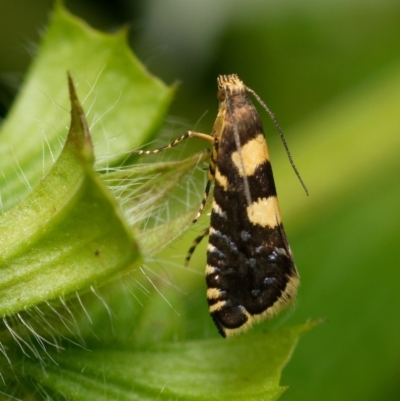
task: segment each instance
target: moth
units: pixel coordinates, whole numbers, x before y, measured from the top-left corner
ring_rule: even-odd
[[[208,172],[208,180],[199,210],[193,222],[198,220],[205,206],[213,182],[214,186],[210,226],[196,240],[187,257],[188,262],[197,245],[205,235],[209,235],[207,250],[207,262],[205,271],[209,312],[220,334],[224,337],[229,337],[250,328],[253,324],[270,318],[294,301],[299,283],[299,277],[282,223],[270,159],[261,120],[248,95],[252,94],[269,114],[280,134],[291,163],[302,185],[306,189],[293,163],[281,130],[274,116],[258,95],[241,81],[236,74],[231,75],[221,75],[217,78],[219,107],[218,114],[213,127],[211,135],[192,131],[188,131],[171,143],[159,149],[144,151],[133,151],[134,154],[153,154],[175,146],[187,138],[198,138],[208,142],[212,147]]]

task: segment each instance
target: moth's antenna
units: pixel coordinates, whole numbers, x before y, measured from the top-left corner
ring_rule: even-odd
[[[309,195],[307,188],[304,183],[294,163],[287,144],[286,140],[278,122],[275,116],[272,112],[264,102],[255,91],[248,87],[246,87],[246,90],[253,95],[260,104],[265,110],[267,112],[276,128],[281,139],[288,157],[290,163],[297,177],[304,189],[307,196]]]

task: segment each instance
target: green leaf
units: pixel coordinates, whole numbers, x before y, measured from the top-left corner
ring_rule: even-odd
[[[140,257],[130,229],[126,224],[117,204],[92,167],[93,157],[91,141],[83,112],[77,99],[72,82],[70,80],[71,112],[71,125],[69,134],[62,153],[48,175],[25,200],[0,218],[0,242],[2,249],[0,259],[0,315],[4,316],[13,314],[37,304],[88,287],[97,281],[103,283],[119,272],[140,261]]]
[[[40,368],[28,360],[25,365],[26,372],[33,378],[40,381],[46,390],[64,394],[70,400],[86,400],[90,399],[103,400],[115,399],[124,400],[217,400],[241,401],[277,400],[285,389],[279,385],[281,372],[291,355],[300,335],[314,326],[316,322],[312,322],[292,328],[284,328],[266,333],[255,333],[224,341],[219,339],[157,345],[145,351],[122,349],[97,350],[93,353],[84,353],[77,351],[64,352],[57,360],[60,366],[49,365],[46,369],[46,377]]]
[[[10,210],[0,217],[0,316],[9,315],[39,303],[105,282],[117,273],[133,268],[133,262],[139,262],[139,255],[131,232],[114,198],[106,188],[100,176],[94,172],[93,162],[100,159],[96,166],[109,170],[120,163],[123,153],[146,139],[161,122],[173,92],[146,72],[130,51],[126,43],[125,30],[110,36],[93,30],[80,20],[72,16],[58,3],[52,15],[51,21],[25,83],[7,119],[1,127],[0,140],[0,183],[3,211]],[[85,118],[74,93],[71,94],[72,111],[72,124],[66,144],[56,163],[52,160],[58,155],[68,116],[65,104],[67,100],[66,79],[67,68],[80,76],[78,92],[96,111],[92,118],[94,151],[91,144]],[[122,136],[121,130],[130,133]]]
[[[20,93],[0,131],[0,180],[2,211],[8,210],[19,202],[36,186],[49,170],[61,150],[63,142],[67,135],[68,118],[68,94],[65,88],[65,76],[68,70],[74,78],[78,95],[87,111],[88,119],[95,150],[97,168],[110,168],[119,164],[128,151],[147,141],[160,125],[171,100],[174,91],[149,74],[131,52],[126,42],[126,29],[110,35],[93,30],[82,21],[68,13],[58,2],[44,37],[39,46],[37,55],[26,77],[24,85]]]

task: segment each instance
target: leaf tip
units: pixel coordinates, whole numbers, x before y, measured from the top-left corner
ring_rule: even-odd
[[[75,143],[80,151],[80,153],[87,162],[93,164],[94,160],[93,146],[92,143],[89,130],[83,109],[78,99],[74,83],[72,78],[69,72],[67,72],[68,86],[71,105],[71,122],[70,129],[67,140],[67,143]]]

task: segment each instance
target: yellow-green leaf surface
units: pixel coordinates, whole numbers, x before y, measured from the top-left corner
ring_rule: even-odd
[[[93,141],[97,168],[113,167],[122,158],[123,154],[143,143],[160,125],[174,91],[149,74],[131,52],[126,42],[126,29],[121,30],[111,36],[94,30],[82,21],[68,13],[61,5],[57,3],[34,61],[25,79],[24,85],[0,131],[0,181],[2,210],[6,211],[23,199],[40,181],[48,171],[61,150],[68,131],[68,94],[65,88],[65,78],[67,70],[73,75],[79,97],[85,109]]]
[[[93,163],[97,161],[96,166],[107,170],[120,163],[123,150],[127,152],[140,142],[144,141],[160,123],[171,98],[172,91],[146,72],[127,46],[124,31],[109,36],[93,30],[58,4],[52,14],[50,23],[22,89],[0,132],[0,176],[1,202],[3,214],[0,218],[0,261],[1,273],[0,315],[5,316],[39,303],[56,298],[95,284],[101,284],[114,274],[127,270],[138,257],[133,238],[116,201],[106,188],[100,176],[94,172]],[[68,139],[60,156],[69,117],[68,93],[66,78],[67,69],[76,75],[78,89],[89,111],[93,108],[90,130],[96,132],[89,142],[89,130],[74,91],[71,100],[73,109],[71,126]],[[175,237],[182,226],[175,229]]]
[[[300,326],[282,329],[267,333],[255,333],[225,341],[220,339],[158,345],[145,351],[113,350],[97,351],[93,354],[77,352],[66,352],[58,359],[59,367],[53,365],[47,369],[47,376],[43,377],[41,369],[29,362],[24,366],[28,375],[37,380],[49,391],[63,392],[70,400],[86,400],[90,399],[103,400],[117,399],[122,400],[181,400],[258,401],[262,400],[269,401],[276,400],[285,389],[279,383],[282,369],[287,362],[300,335],[316,324],[314,322]]]
[[[92,144],[83,112],[77,99],[72,82],[70,80],[71,112],[71,126],[63,151],[45,179],[31,193],[28,197],[17,206],[0,217],[0,242],[1,246],[0,263],[0,316],[7,316],[42,302],[85,288],[98,281],[103,282],[122,270],[139,261],[140,257],[131,232],[124,219],[116,202],[93,169],[93,161]]]

